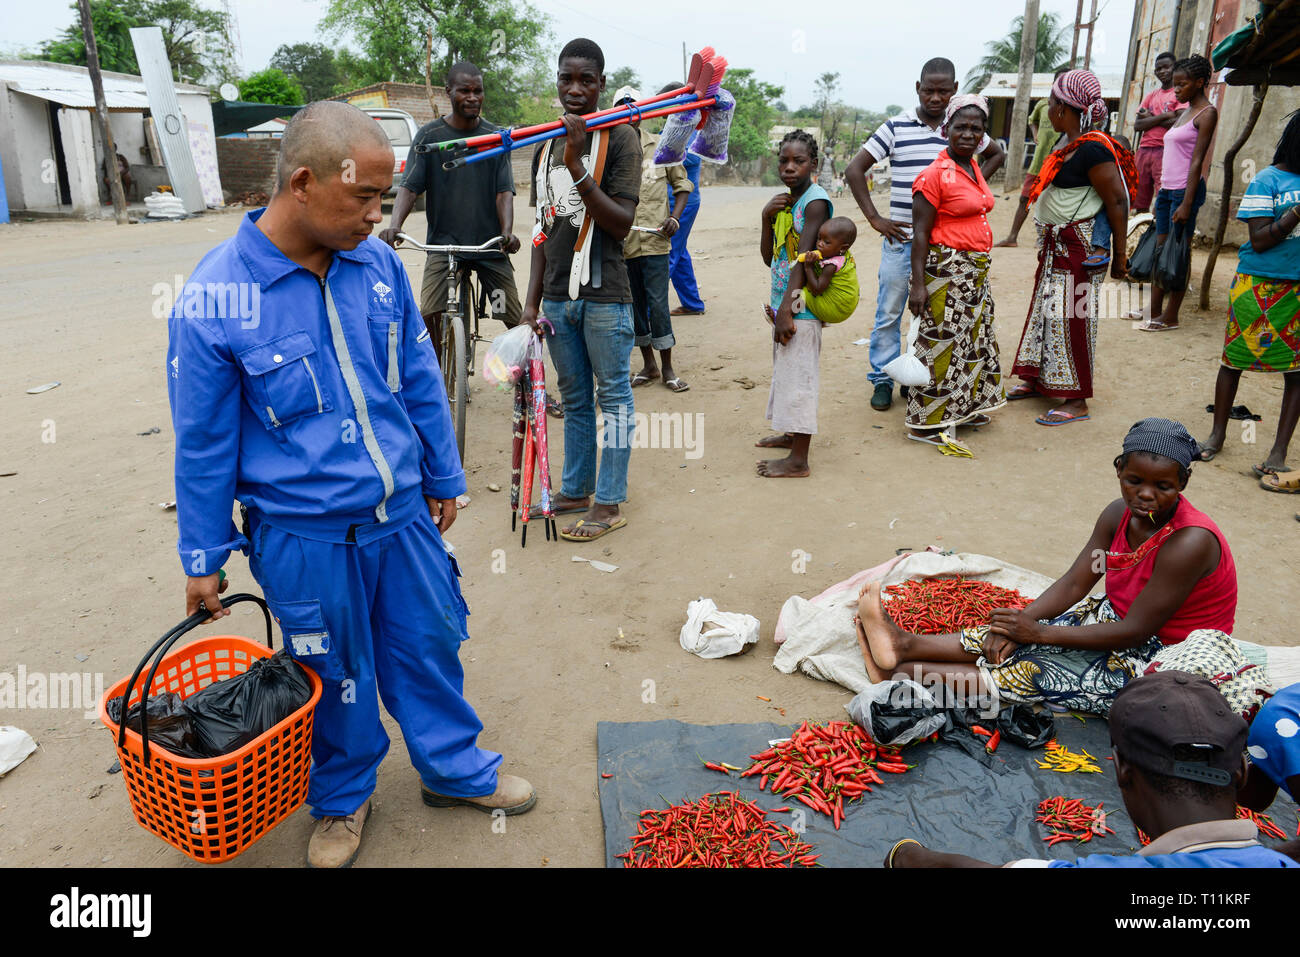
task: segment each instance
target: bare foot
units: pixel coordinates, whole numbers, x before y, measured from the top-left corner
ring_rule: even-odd
[[[552,507],[556,512],[563,511],[573,511],[589,508],[591,502],[590,495],[579,499],[571,499],[559,494],[552,496]]]
[[[806,461],[800,462],[788,457],[783,459],[760,460],[757,464],[757,474],[763,477],[806,477],[811,473]]]
[[[859,601],[859,615],[866,637],[871,657],[883,672],[891,672],[898,666],[905,635],[885,613],[881,600],[881,584],[873,581]]]
[[[1018,246],[1017,239],[1007,238],[995,243],[995,247],[1002,248],[1013,248]]]
[[[782,433],[768,436],[756,442],[756,447],[765,448],[781,448],[788,449],[792,448],[793,438],[789,433]]]
[[[854,619],[856,635],[863,655],[864,663],[870,681],[874,684],[889,680],[888,675],[877,666],[872,656],[866,635],[859,616],[855,616]]]

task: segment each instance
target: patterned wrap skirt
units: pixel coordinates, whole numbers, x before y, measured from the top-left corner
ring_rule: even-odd
[[[1229,307],[1221,363],[1227,367],[1247,371],[1288,373],[1300,370],[1300,281],[1289,281],[1255,276],[1238,272],[1234,277],[1229,294]]]
[[[987,253],[955,249],[941,244],[931,244],[925,264],[926,304],[920,317],[915,353],[931,372],[930,386],[909,389],[906,424],[915,429],[946,429],[1003,406],[1006,401],[994,324],[994,302],[988,281],[990,257]]]

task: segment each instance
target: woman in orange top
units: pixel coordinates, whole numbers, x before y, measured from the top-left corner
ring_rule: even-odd
[[[981,95],[955,95],[949,102],[942,130],[950,145],[913,182],[913,238],[909,308],[919,328],[915,341],[915,353],[931,372],[930,385],[909,390],[906,418],[910,439],[938,446],[943,444],[939,432],[961,425],[978,426],[989,423],[988,413],[1006,404],[994,327],[994,304],[988,281],[993,234],[985,216],[994,206],[994,197],[973,157],[984,134],[989,112],[987,101]]]

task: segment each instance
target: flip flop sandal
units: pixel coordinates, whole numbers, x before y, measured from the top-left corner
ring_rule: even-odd
[[[1259,485],[1266,491],[1290,494],[1300,494],[1300,471],[1290,471],[1281,473],[1277,473],[1261,478]]]
[[[1053,409],[1044,415],[1035,419],[1036,424],[1052,427],[1068,424],[1072,422],[1086,420],[1090,418],[1089,414],[1078,415]]]
[[[908,440],[932,446],[940,449],[944,444],[938,435],[930,436],[918,436],[909,432],[904,435]]]
[[[1259,465],[1252,465],[1251,470],[1254,475],[1262,479],[1268,476],[1275,476],[1289,473],[1291,470],[1284,466],[1280,469],[1276,469],[1263,464]]]
[[[1261,421],[1263,417],[1258,414],[1251,412],[1246,405],[1237,405],[1230,408],[1229,418],[1233,420],[1246,420]],[[1215,410],[1213,403],[1206,406],[1206,412],[1213,414]]]
[[[978,414],[958,424],[961,426],[978,428],[990,424],[991,419],[988,415],[982,414]]]
[[[1206,462],[1211,462],[1222,450],[1222,448],[1202,448],[1195,461]]]
[[[626,525],[626,518],[621,517],[612,524],[601,522],[579,520],[573,528],[576,529],[590,526],[600,529],[595,535],[585,536],[576,535],[562,529],[559,533],[561,538],[567,541],[582,542],[588,542],[596,540],[605,535]]]
[[[664,384],[675,393],[683,392],[689,390],[690,386],[678,377],[674,377],[673,379],[665,380]]]
[[[1139,331],[1157,332],[1172,331],[1181,328],[1181,324],[1173,325],[1169,325],[1161,323],[1155,323],[1147,320],[1138,324],[1135,328]]]
[[[1110,262],[1110,258],[1109,254],[1094,254],[1089,256],[1083,261],[1082,265],[1084,269],[1098,269],[1107,267]]]
[[[1006,393],[1006,397],[1007,401],[1016,401],[1033,397],[1040,394],[1037,389],[1026,385],[1021,385]]]
[[[648,383],[659,377],[658,376],[652,377],[638,373],[631,378],[631,386],[634,388]]]

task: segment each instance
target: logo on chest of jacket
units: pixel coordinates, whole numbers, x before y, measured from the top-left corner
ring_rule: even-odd
[[[383,305],[390,306],[394,305],[394,297],[391,295],[392,289],[381,281],[377,281],[371,288],[375,294],[372,298],[372,302],[376,305]]]

